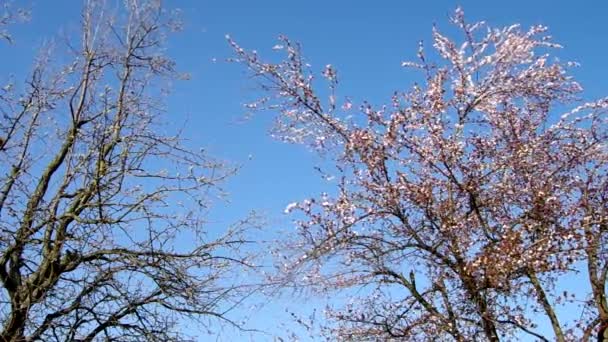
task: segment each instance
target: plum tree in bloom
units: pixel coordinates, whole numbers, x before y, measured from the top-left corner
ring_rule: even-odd
[[[9,43],[12,43],[12,38],[9,30],[8,29],[9,26],[16,23],[26,21],[29,17],[29,12],[23,8],[17,7],[10,1],[4,0],[0,3],[0,40],[3,40]]]
[[[321,90],[298,45],[282,36],[276,48],[286,52],[286,58],[280,63],[269,63],[230,40],[236,52],[236,61],[245,64],[261,83],[266,96],[249,107],[278,113],[273,134],[287,141],[309,145],[335,163],[337,186],[331,193],[288,206],[289,211],[298,211],[297,232],[277,250],[283,261],[276,276],[284,285],[328,291],[362,287],[364,294],[344,306],[326,310],[332,323],[323,331],[341,340],[404,340],[497,341],[501,339],[576,340],[593,336],[598,325],[607,322],[606,281],[608,270],[608,203],[606,99],[585,103],[580,100],[582,89],[567,72],[575,63],[563,63],[549,55],[558,45],[551,40],[544,26],[492,28],[482,22],[469,24],[459,8],[450,20],[462,34],[457,41],[444,36],[438,29],[433,29],[433,53],[427,53],[421,43],[416,62],[403,62],[404,66],[420,70],[424,81],[408,90],[394,92],[392,101],[379,109],[365,102],[356,110],[351,101],[337,103],[337,72],[330,64],[320,73],[329,85]],[[572,277],[588,285],[563,291],[560,281]],[[562,304],[577,314],[559,315]],[[538,323],[547,322],[544,330]]]

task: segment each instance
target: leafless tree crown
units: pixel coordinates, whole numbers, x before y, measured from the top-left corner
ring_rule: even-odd
[[[163,134],[171,129],[163,106],[164,90],[161,85],[179,77],[173,61],[165,56],[163,44],[166,35],[179,28],[179,21],[160,6],[160,2],[128,0],[119,8],[113,8],[114,2],[88,1],[84,7],[79,34],[42,51],[23,85],[10,79],[0,91],[0,341],[52,340],[163,341],[183,339],[178,324],[184,318],[203,320],[212,317],[227,321],[225,313],[238,298],[242,291],[228,279],[235,267],[247,265],[247,258],[237,251],[244,241],[241,236],[243,225],[235,225],[223,234],[206,235],[203,215],[206,211],[210,194],[219,191],[216,184],[234,170],[198,151],[188,148],[179,135]]]

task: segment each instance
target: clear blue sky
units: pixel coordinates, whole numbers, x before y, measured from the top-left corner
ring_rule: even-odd
[[[193,75],[190,81],[177,84],[169,104],[171,120],[177,122],[188,120],[186,135],[197,145],[204,145],[216,156],[243,165],[242,171],[226,185],[231,195],[229,204],[218,204],[212,215],[212,229],[218,229],[255,209],[265,213],[269,221],[268,232],[289,228],[289,218],[282,213],[287,203],[315,195],[333,185],[322,182],[312,167],[319,161],[303,147],[283,144],[268,137],[269,117],[258,116],[243,123],[243,104],[256,96],[253,85],[245,76],[243,68],[223,61],[232,55],[223,36],[228,33],[243,46],[270,56],[277,36],[282,33],[302,43],[309,62],[318,69],[329,63],[338,68],[341,79],[341,95],[349,95],[356,103],[364,99],[376,104],[384,102],[394,90],[406,88],[411,84],[412,73],[400,67],[400,61],[414,58],[418,40],[430,40],[432,23],[437,23],[440,28],[448,28],[447,17],[457,5],[461,5],[470,21],[484,20],[494,27],[519,23],[524,25],[541,24],[549,26],[556,41],[566,48],[558,53],[561,58],[581,62],[581,67],[575,70],[575,75],[585,88],[589,98],[608,95],[608,2],[599,0],[593,1],[518,0],[504,1],[473,0],[467,1],[340,1],[318,0],[296,1],[274,0],[270,1],[232,0],[213,1],[177,0],[165,2],[169,6],[181,8],[185,22],[185,31],[173,37],[169,45],[169,54],[175,57],[181,70]],[[9,54],[3,54],[2,76],[9,72],[19,75],[28,70],[29,62],[42,42],[49,39],[79,19],[79,2],[70,0],[32,1],[32,23],[15,27],[16,44]],[[285,298],[262,309],[251,322],[254,326],[281,334],[282,329],[275,320],[286,318],[284,307],[285,303],[294,303],[301,308],[313,307]],[[221,341],[250,340],[226,330]],[[254,340],[266,341],[271,338],[259,335]]]

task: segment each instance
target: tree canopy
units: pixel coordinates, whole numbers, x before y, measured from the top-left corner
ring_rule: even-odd
[[[236,282],[235,275],[249,265],[247,254],[241,252],[245,222],[229,228],[220,236],[208,234],[204,218],[210,197],[219,191],[219,183],[235,170],[199,151],[190,149],[178,134],[165,134],[164,85],[169,80],[181,78],[173,61],[164,54],[164,42],[167,35],[179,28],[179,20],[161,7],[159,2],[131,0],[114,9],[102,1],[89,1],[84,6],[79,34],[71,37],[65,46],[50,46],[42,51],[23,84],[11,81],[0,89],[0,258],[0,340],[5,341],[174,341],[184,341],[183,324],[189,322],[225,321],[234,324],[225,313],[249,291]],[[175,243],[188,232],[190,244]]]
[[[183,341],[193,339],[200,329],[228,326],[254,332],[253,339],[268,339],[274,332],[257,331],[237,311],[261,299],[269,304],[288,291],[295,291],[306,300],[336,293],[351,299],[329,303],[322,319],[306,321],[294,314],[284,320],[303,325],[313,340],[344,341],[514,341],[521,340],[558,341],[603,340],[608,324],[607,280],[608,276],[608,98],[590,101],[571,71],[579,64],[557,59],[559,45],[542,25],[493,27],[483,22],[469,22],[460,8],[452,13],[449,31],[433,27],[431,44],[420,43],[414,61],[402,62],[416,83],[388,95],[385,105],[344,94],[338,68],[329,64],[317,71],[306,58],[299,43],[281,35],[270,59],[228,37],[232,60],[247,70],[262,97],[244,107],[276,118],[270,135],[286,142],[305,146],[323,162],[317,169],[328,182],[321,194],[286,205],[294,224],[280,236],[267,224],[259,235],[250,229],[260,224],[252,215],[218,229],[210,229],[209,214],[214,199],[224,196],[224,184],[239,168],[192,146],[174,122],[181,119],[168,109],[172,83],[189,79],[178,67],[169,48],[175,33],[184,27],[179,12],[157,0],[84,1],[78,27],[43,45],[27,75],[4,75],[0,85],[0,341]],[[0,1],[0,43],[10,51],[14,43],[11,26],[30,18],[17,2]],[[257,197],[251,208],[264,207]]]
[[[338,185],[326,194],[289,205],[286,211],[297,211],[297,232],[276,251],[289,261],[280,265],[275,279],[290,287],[309,287],[322,292],[364,287],[364,294],[344,307],[328,308],[326,334],[342,340],[419,340],[496,341],[526,336],[540,340],[579,340],[591,336],[599,322],[607,322],[606,279],[608,273],[607,244],[607,99],[584,103],[579,100],[583,88],[567,73],[576,63],[562,62],[550,55],[557,45],[543,26],[494,28],[482,22],[468,23],[459,8],[450,19],[461,34],[453,40],[434,27],[431,53],[421,42],[415,62],[403,62],[403,66],[421,71],[424,80],[405,91],[395,91],[389,104],[377,107],[365,102],[355,106],[350,99],[339,102],[338,71],[329,64],[317,76],[302,55],[300,45],[283,36],[275,49],[285,51],[284,61],[271,63],[231,41],[238,62],[245,64],[267,95],[248,107],[277,114],[274,134],[283,140],[307,145],[332,160]],[[591,293],[559,292],[557,285],[561,279],[576,276],[587,281]],[[563,303],[579,304],[580,319],[560,318],[556,308]],[[550,322],[553,337],[538,331],[539,316]]]

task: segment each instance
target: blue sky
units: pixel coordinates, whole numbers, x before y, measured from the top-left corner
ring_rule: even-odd
[[[573,72],[586,90],[586,97],[593,98],[608,94],[608,22],[606,18],[608,2],[599,0],[582,2],[546,0],[482,1],[326,1],[319,0],[297,1],[262,1],[230,0],[216,1],[176,0],[165,2],[168,6],[182,9],[186,30],[170,40],[168,53],[176,59],[181,70],[191,74],[192,80],[176,84],[169,103],[169,114],[172,122],[188,121],[185,132],[195,146],[205,146],[213,155],[243,166],[239,173],[225,186],[230,193],[229,203],[218,203],[212,214],[210,229],[219,229],[255,210],[265,213],[268,222],[267,231],[289,230],[289,217],[282,213],[287,204],[331,189],[332,185],[322,181],[313,168],[320,161],[304,147],[283,144],[270,138],[267,133],[271,120],[270,116],[259,115],[245,121],[242,104],[256,97],[256,92],[242,67],[224,61],[232,55],[224,37],[228,33],[245,48],[256,49],[263,55],[272,56],[271,49],[280,33],[302,43],[309,62],[318,70],[330,62],[339,70],[341,86],[339,94],[350,96],[355,103],[365,100],[377,105],[387,100],[393,91],[410,87],[414,74],[399,66],[402,61],[414,58],[418,40],[430,41],[432,24],[436,23],[441,28],[448,28],[447,18],[457,5],[461,5],[470,21],[483,20],[496,27],[515,23],[548,25],[555,40],[566,47],[557,54],[563,59],[579,61],[582,66]],[[3,52],[2,75],[12,73],[19,75],[28,70],[32,57],[41,43],[54,37],[64,29],[74,26],[79,17],[78,2],[69,0],[39,0],[32,2],[32,22],[15,28],[16,41],[9,54]],[[282,334],[282,329],[276,321],[286,317],[284,305],[290,304],[293,310],[305,311],[314,305],[286,296],[257,313],[251,323],[262,329]],[[224,331],[222,340],[237,340],[246,338],[231,331]],[[271,340],[265,336],[257,335],[254,340]]]

